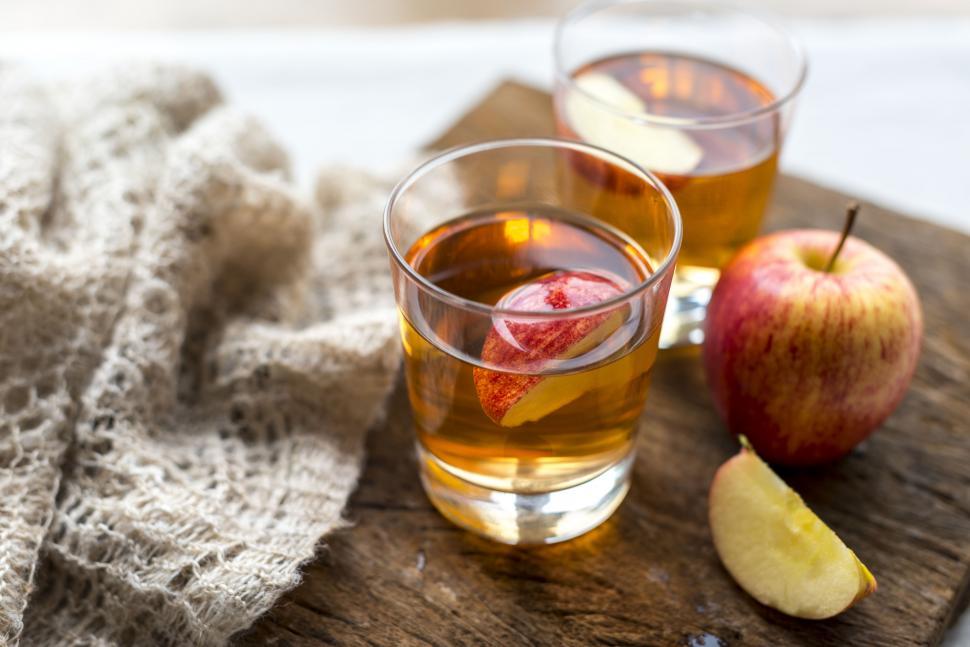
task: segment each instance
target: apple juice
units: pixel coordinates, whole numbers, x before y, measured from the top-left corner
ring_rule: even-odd
[[[461,481],[499,491],[530,493],[555,491],[590,480],[630,454],[656,354],[659,325],[641,343],[616,343],[618,326],[636,316],[628,302],[607,311],[571,319],[550,317],[539,323],[525,323],[510,316],[491,315],[491,329],[470,341],[471,354],[482,359],[479,367],[442,349],[435,339],[424,337],[402,312],[401,327],[409,392],[420,446],[442,470]],[[617,231],[592,219],[547,206],[519,210],[471,213],[444,223],[418,239],[406,255],[406,261],[431,283],[464,299],[510,311],[555,312],[557,308],[584,307],[617,297],[643,282],[653,271],[640,246]],[[613,344],[601,360],[565,373],[549,374],[547,369],[558,361],[590,356],[609,343]]]
[[[557,93],[557,128],[561,135],[599,145],[624,155],[657,175],[672,193],[683,218],[684,238],[677,265],[677,279],[713,286],[722,267],[741,245],[754,238],[759,231],[776,175],[780,138],[777,113],[725,125],[690,127],[690,121],[751,113],[772,103],[776,97],[761,82],[742,72],[703,58],[660,52],[635,52],[602,58],[577,69],[572,75],[573,87],[560,87]],[[660,119],[637,121],[631,116],[639,113]],[[602,103],[612,106],[616,111],[607,110]],[[577,88],[587,96],[577,95]]]

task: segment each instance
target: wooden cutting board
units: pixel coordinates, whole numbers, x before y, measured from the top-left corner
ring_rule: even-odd
[[[346,515],[354,525],[331,536],[301,584],[239,641],[244,644],[453,645],[935,645],[964,605],[970,570],[970,329],[970,237],[865,204],[855,233],[894,257],[916,283],[925,309],[926,337],[917,375],[902,405],[870,440],[841,462],[818,470],[784,472],[784,476],[878,576],[879,592],[836,619],[818,622],[797,620],[763,607],[741,591],[718,563],[707,525],[707,489],[715,469],[738,449],[715,414],[695,353],[660,356],[643,423],[632,491],[611,520],[582,538],[550,547],[519,549],[488,542],[452,526],[429,505],[419,483],[407,397],[400,383],[392,398],[387,422],[369,433],[367,466]],[[431,145],[434,149],[486,138],[552,134],[551,103],[546,93],[506,82]],[[840,227],[847,196],[785,176],[778,186],[767,228]]]

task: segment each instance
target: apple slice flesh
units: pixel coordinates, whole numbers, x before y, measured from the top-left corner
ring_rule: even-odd
[[[625,320],[628,306],[623,306],[585,316],[539,321],[496,318],[484,342],[481,359],[504,370],[498,371],[475,367],[473,374],[476,391],[484,412],[494,421],[504,427],[513,427],[539,420],[577,399],[590,390],[601,386],[607,374],[600,369],[556,376],[534,375],[552,361],[576,358],[595,349],[618,330]],[[540,278],[511,291],[498,302],[500,307],[526,311],[541,312],[592,305],[622,294],[626,286],[620,277],[610,278],[586,271],[560,271]]]
[[[709,521],[715,547],[724,566],[741,587],[761,603],[792,616],[809,619],[824,619],[836,615],[876,590],[877,584],[874,577],[842,540],[809,509],[798,494],[788,486],[746,445],[739,453],[720,467],[712,483],[709,499]]]
[[[577,76],[574,82],[579,91],[574,90],[566,97],[565,111],[570,128],[583,140],[619,153],[646,169],[674,175],[687,175],[699,165],[703,157],[703,149],[683,130],[635,120],[632,115],[646,115],[646,103],[618,80],[606,74],[592,72]],[[619,114],[605,108],[589,98],[593,98],[625,114]]]

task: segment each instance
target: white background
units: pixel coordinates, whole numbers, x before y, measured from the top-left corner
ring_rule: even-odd
[[[0,57],[21,59],[45,73],[65,75],[112,60],[136,57],[186,60],[212,70],[233,102],[262,117],[291,150],[298,177],[306,184],[319,165],[336,161],[388,169],[438,132],[501,78],[513,76],[547,87],[551,78],[551,22],[538,20],[510,23],[461,23],[401,28],[281,32],[82,33],[11,33],[0,38]],[[943,19],[794,20],[789,27],[804,41],[810,60],[809,80],[800,99],[783,158],[783,169],[907,213],[970,232],[970,18]]]

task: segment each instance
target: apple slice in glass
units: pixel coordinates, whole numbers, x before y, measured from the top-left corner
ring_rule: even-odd
[[[476,367],[473,372],[475,388],[484,412],[494,421],[504,427],[513,427],[538,420],[568,404],[598,385],[603,379],[595,369],[554,376],[536,375],[552,362],[576,358],[595,349],[620,328],[629,312],[629,305],[621,305],[606,311],[558,319],[496,318],[484,342],[481,357],[484,362],[503,369],[499,371]],[[586,271],[556,271],[513,289],[495,304],[498,308],[535,312],[545,312],[590,306],[621,295],[628,287],[622,278]]]
[[[574,80],[574,87],[566,97],[565,112],[569,127],[582,140],[611,150],[625,157],[645,169],[670,175],[687,175],[699,165],[703,157],[703,149],[691,136],[681,129],[659,125],[636,119],[636,115],[646,115],[646,104],[642,99],[612,76],[595,72],[578,75]],[[612,111],[599,103],[611,107]]]
[[[843,541],[808,508],[798,494],[781,480],[757,455],[742,436],[743,449],[719,468],[712,483],[709,495],[709,521],[715,547],[724,566],[742,588],[761,603],[792,616],[809,619],[823,619],[837,615],[877,589],[875,578]]]

